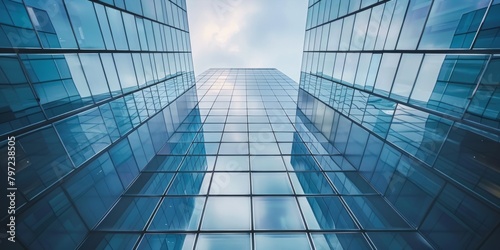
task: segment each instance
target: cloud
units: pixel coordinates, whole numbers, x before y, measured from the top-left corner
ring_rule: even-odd
[[[307,8],[307,1],[267,0],[254,0],[250,1],[236,0],[188,0],[188,15],[190,26],[191,41],[196,75],[211,67],[272,67],[277,68],[297,81],[300,73],[300,67],[302,55],[302,47],[305,30],[305,23]]]

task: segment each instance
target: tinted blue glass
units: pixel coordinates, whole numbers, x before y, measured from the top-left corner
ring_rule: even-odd
[[[250,197],[209,197],[204,212],[203,221],[201,227],[202,230],[247,230],[251,229],[251,214]]]
[[[260,230],[285,230],[304,229],[304,226],[295,198],[291,197],[254,197],[253,202],[254,228]]]
[[[115,168],[108,154],[106,153],[94,160],[66,182],[64,186],[71,199],[74,204],[89,228],[93,228],[96,224],[112,206],[124,189],[121,183]]]
[[[217,159],[215,167],[216,172],[217,171],[235,171],[244,170],[248,171],[249,169],[249,160],[247,156],[218,156]]]
[[[270,250],[282,248],[286,249],[295,250],[301,250],[312,249],[309,243],[308,238],[306,234],[288,234],[268,233],[266,234],[262,233],[255,233],[255,249],[260,250]]]
[[[16,240],[20,240],[29,247],[34,248],[41,246],[53,249],[57,248],[61,249],[76,248],[88,232],[83,222],[78,215],[77,212],[61,189],[57,188],[50,193],[28,210],[22,215],[18,217],[18,224],[15,228],[21,232],[33,232],[24,234],[16,235]],[[52,237],[57,237],[64,240],[55,241]],[[39,211],[45,211],[42,213]]]
[[[117,54],[113,54],[114,59],[118,73],[119,79],[124,92],[128,92],[132,90],[137,89],[137,81],[133,64],[130,54],[125,54],[119,53]]]
[[[138,176],[138,167],[130,147],[130,145],[127,139],[124,139],[114,146],[109,150],[110,156],[113,162],[116,167],[116,170],[124,187],[128,187],[133,180]]]
[[[46,1],[26,0],[25,3],[27,7],[27,10],[32,22],[41,37],[43,33],[56,33],[57,37],[57,42],[44,44],[44,47],[59,48],[77,48],[77,45],[73,31],[69,22],[68,17],[63,4],[61,0],[56,0],[48,2]]]
[[[372,233],[368,233],[369,237],[374,243],[377,248],[390,249],[402,249],[406,248],[417,249],[431,249],[433,248],[420,234],[411,232],[400,232],[396,233],[382,232],[376,232]]]
[[[104,220],[100,223],[97,229],[122,231],[125,230],[143,230],[143,229],[153,210],[157,204],[160,198],[146,197],[122,197],[118,203],[117,203],[110,212],[110,216],[106,216]]]
[[[382,197],[378,196],[343,196],[344,199],[354,215],[360,223],[363,228],[368,229],[374,229],[409,228],[405,221],[384,201]]]
[[[131,194],[160,195],[164,194],[167,187],[174,174],[172,173],[142,173],[138,177],[127,191],[127,194]]]
[[[281,157],[282,156],[251,156],[250,158],[251,170],[256,171],[283,171],[285,170],[285,166]]]
[[[122,18],[121,12],[115,9],[111,8],[106,8],[106,11],[109,22],[111,29],[116,49],[122,50],[126,50],[129,49]]]
[[[325,230],[336,229],[356,229],[357,227],[354,223],[349,214],[337,197],[299,197],[298,200],[303,214],[307,223],[308,229],[321,229]]]
[[[252,173],[252,194],[293,194],[293,191],[290,182],[286,173]]]
[[[207,192],[211,177],[211,174],[207,173],[178,173],[175,178],[168,191],[168,195],[189,195],[206,194]]]
[[[340,233],[336,234],[332,233],[325,234],[313,233],[311,235],[315,248],[319,250],[338,249],[372,249],[362,234],[356,233]]]
[[[195,235],[193,234],[159,234],[149,233],[145,234],[138,248],[142,250],[149,250],[160,249],[165,246],[168,249],[192,249],[194,245]]]
[[[465,246],[476,249],[482,240],[481,235],[487,232],[491,232],[499,218],[498,214],[485,206],[475,199],[449,184],[448,183],[443,190],[437,200],[439,206],[433,206],[424,220],[421,226],[421,233],[436,245],[440,247],[448,246],[453,247],[461,247]],[[476,233],[468,233],[472,231]]]
[[[16,161],[19,167],[15,168],[17,176],[15,184],[26,197],[31,198],[64,176],[73,169],[73,165],[65,152],[64,148],[55,131],[52,127],[46,127],[39,130],[16,138]],[[8,148],[5,143],[0,150],[4,155],[8,155]],[[1,161],[7,166],[7,158]],[[24,165],[25,167],[20,167]]]
[[[458,26],[463,15],[469,12],[486,7],[488,6],[489,0],[472,1],[468,1],[458,5],[452,3],[444,0],[439,0],[434,3],[429,14],[419,47],[424,49],[445,48],[449,48],[454,34]]]
[[[290,173],[290,177],[294,186],[295,192],[299,194],[335,194],[332,188],[325,177],[322,172],[296,172],[294,173]]]
[[[138,239],[140,235],[139,234],[113,233],[91,233],[81,246],[82,248],[89,249],[105,249],[107,248],[112,249],[116,248],[117,249],[128,249],[133,248]]]
[[[0,90],[0,110],[1,108],[0,134],[3,134],[7,132],[45,119],[41,113],[41,109],[36,100],[33,92],[29,86],[18,59],[13,56],[0,56],[0,80],[3,84]]]
[[[104,49],[104,43],[96,16],[93,6],[92,2],[76,0],[69,0],[64,2],[65,3],[76,38],[78,42],[80,48],[95,49]]]
[[[250,234],[200,234],[198,237],[196,249],[199,250],[222,250],[237,249],[246,250],[244,249],[250,250],[252,247]]]
[[[163,201],[155,215],[155,216],[147,231],[164,230],[170,231],[175,230],[197,230],[198,228],[205,199],[204,197],[166,197]]]
[[[101,64],[100,59],[98,54],[92,54],[84,53],[86,54],[81,53],[79,56],[82,67],[85,73],[85,76],[90,87],[91,92],[93,97],[96,102],[106,98],[110,98],[110,93],[104,73],[103,68]]]
[[[353,172],[327,172],[329,177],[339,194],[375,194],[376,192],[368,183],[362,176],[357,173]]]
[[[250,194],[250,178],[248,173],[214,173],[211,183],[210,194]]]

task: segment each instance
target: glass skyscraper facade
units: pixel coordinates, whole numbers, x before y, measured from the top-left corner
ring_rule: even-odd
[[[498,247],[500,236],[500,174],[500,94],[499,90],[500,72],[500,36],[499,32],[500,0],[461,1],[437,0],[358,1],[350,0],[330,1],[309,1],[306,35],[298,101],[298,107],[320,133],[330,153],[339,154],[334,160],[343,170],[352,169],[371,185],[383,199],[383,203],[394,208],[410,229],[416,229],[431,247],[446,249],[493,249]],[[380,240],[398,249],[407,244],[415,249],[414,242],[396,232],[394,237],[386,236],[371,240],[375,243]],[[390,224],[382,223],[381,229],[392,230]],[[363,194],[356,199],[368,199]]]
[[[496,249],[500,243],[500,20],[500,0],[309,0],[303,59],[299,85],[275,68],[213,68],[194,78],[185,0],[0,0],[0,178],[2,185],[0,216],[2,226],[11,223],[9,205],[15,191],[15,244],[7,240],[11,235],[0,232],[0,249],[392,249]],[[15,177],[8,168],[13,135],[15,143]]]
[[[185,1],[155,1],[117,0],[99,1],[77,0],[0,0],[0,143],[2,192],[0,213],[3,227],[9,229],[10,217],[14,214],[7,209],[11,203],[5,192],[6,188],[15,188],[15,219],[16,245],[8,240],[11,235],[2,231],[0,249],[10,249],[14,246],[29,249],[72,249],[78,247],[161,148],[196,104],[196,96]],[[15,166],[7,163],[10,150],[7,146],[7,138],[15,136]],[[8,166],[15,168],[15,180],[8,180]]]

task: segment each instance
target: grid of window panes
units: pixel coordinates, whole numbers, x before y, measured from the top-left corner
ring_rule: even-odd
[[[79,245],[88,233],[113,205],[122,193],[149,162],[196,104],[196,95],[185,1],[123,1],[55,0],[49,1],[27,0],[0,0],[0,154],[7,155],[7,136],[16,136],[16,208],[19,246],[25,248],[70,249]],[[7,168],[1,168],[0,179],[7,180]],[[7,220],[7,210],[2,209],[0,216],[2,223]],[[7,158],[1,157],[1,163],[7,167]],[[1,199],[2,206],[8,207],[6,199]]]
[[[337,162],[354,168],[408,220],[435,248],[487,248],[498,243],[500,232],[500,175],[498,170],[500,146],[500,32],[499,12],[500,0],[464,1],[432,0],[400,0],[382,1],[348,0],[330,1],[309,1],[298,107],[325,138],[332,150],[342,155]]]
[[[420,234],[353,168],[338,162],[340,154],[329,150],[327,142],[298,108],[296,102],[298,85],[276,69],[210,69],[198,77],[198,104],[170,137],[167,142],[126,191],[110,212],[92,231],[81,247],[85,249],[103,248],[124,249],[157,249],[163,247],[178,249],[366,249],[414,246],[423,249],[430,247]]]

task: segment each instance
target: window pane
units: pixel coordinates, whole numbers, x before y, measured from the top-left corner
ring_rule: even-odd
[[[197,242],[196,250],[229,250],[229,249],[248,250],[252,249],[251,238],[249,234],[199,234]]]
[[[289,230],[304,229],[304,227],[301,216],[296,201],[294,197],[253,197],[254,227],[258,230]]]
[[[250,201],[250,197],[209,197],[206,205],[201,230],[251,230]]]
[[[93,3],[88,1],[72,0],[65,1],[69,16],[75,32],[76,37],[79,44],[80,48],[84,48],[103,49],[105,48],[103,40],[94,10]]]
[[[293,191],[290,182],[286,173],[252,173],[252,190],[253,194],[293,194]]]
[[[256,250],[271,250],[278,249],[299,250],[303,250],[312,249],[309,243],[308,238],[306,234],[273,234],[255,233],[255,244]]]
[[[163,201],[155,215],[147,231],[164,230],[170,231],[175,230],[197,230],[200,222],[201,215],[205,201],[205,197],[166,197]]]

